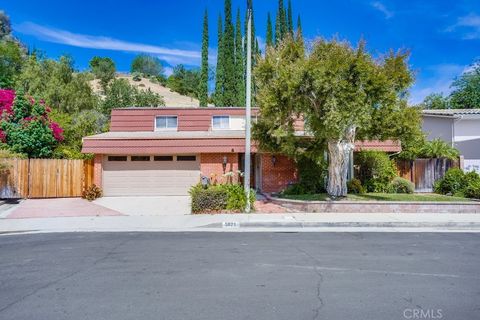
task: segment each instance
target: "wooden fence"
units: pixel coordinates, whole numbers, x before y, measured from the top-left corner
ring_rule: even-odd
[[[75,160],[53,159],[9,159],[5,161],[9,169],[0,176],[0,198],[47,198],[78,197],[82,195],[83,190],[93,183],[93,160]]]
[[[442,158],[436,158],[432,159],[418,159],[411,161],[407,161],[399,160],[396,162],[399,176],[411,181],[415,184],[415,192],[432,192],[435,181],[443,177],[448,169],[454,167],[459,167],[459,161],[454,161]]]

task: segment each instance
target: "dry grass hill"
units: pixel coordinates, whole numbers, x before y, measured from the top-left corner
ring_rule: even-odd
[[[198,99],[182,95],[178,93],[172,91],[168,88],[158,83],[155,83],[143,77],[141,81],[133,81],[132,76],[123,74],[119,74],[116,78],[123,78],[128,80],[130,84],[144,90],[149,89],[154,92],[162,96],[165,102],[165,107],[199,107],[199,103]],[[91,83],[93,90],[97,93],[101,93],[100,85],[98,80],[92,80]]]

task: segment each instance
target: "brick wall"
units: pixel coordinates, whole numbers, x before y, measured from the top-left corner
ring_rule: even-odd
[[[291,159],[285,156],[279,155],[275,155],[276,159],[275,166],[272,162],[272,154],[262,154],[262,192],[278,192],[282,190],[287,187],[289,183],[297,181],[297,168],[295,162]]]
[[[94,160],[94,178],[93,182],[98,186],[102,187],[102,166],[103,156],[100,154],[96,154]]]
[[[233,178],[233,182],[238,182],[238,154],[236,153],[222,154],[224,153],[215,153],[211,154],[200,154],[200,170],[202,175],[211,178],[212,183],[216,179],[217,183],[226,183],[228,178],[223,176],[224,174],[222,165],[224,156],[227,156],[227,162],[226,171],[227,173],[231,171],[234,173]]]

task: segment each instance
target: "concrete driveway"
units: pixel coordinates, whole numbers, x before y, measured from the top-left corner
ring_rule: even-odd
[[[191,213],[190,206],[190,196],[166,196],[144,197],[134,196],[136,197],[106,197],[100,198],[94,201],[95,204],[120,212],[126,215],[137,216],[147,216],[170,215],[187,215]]]

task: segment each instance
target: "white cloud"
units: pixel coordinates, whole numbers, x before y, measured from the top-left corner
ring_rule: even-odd
[[[370,5],[375,9],[379,11],[384,14],[385,18],[385,19],[389,19],[393,17],[394,16],[394,12],[388,9],[382,2],[378,1],[375,1],[370,3]]]
[[[169,67],[165,67],[164,69],[164,73],[166,77],[168,77],[173,74],[173,68]]]
[[[463,73],[469,71],[470,66],[454,64],[441,64],[428,67],[425,71],[431,74],[428,78],[419,80],[414,86],[411,91],[410,102],[412,104],[417,104],[423,101],[426,96],[433,93],[441,93],[448,96],[452,90],[451,85],[454,79]]]
[[[147,53],[157,55],[160,59],[164,60],[170,64],[176,64],[181,63],[189,65],[198,65],[201,59],[201,55],[199,51],[178,49],[139,43],[125,41],[108,37],[87,35],[75,33],[64,30],[46,27],[31,22],[27,22],[14,26],[14,29],[20,33],[32,35],[42,40],[50,42],[78,47],[95,49]]]
[[[469,40],[480,39],[480,15],[473,13],[458,18],[456,23],[450,26],[445,30],[448,32],[457,32],[461,33],[461,37],[465,40]]]

